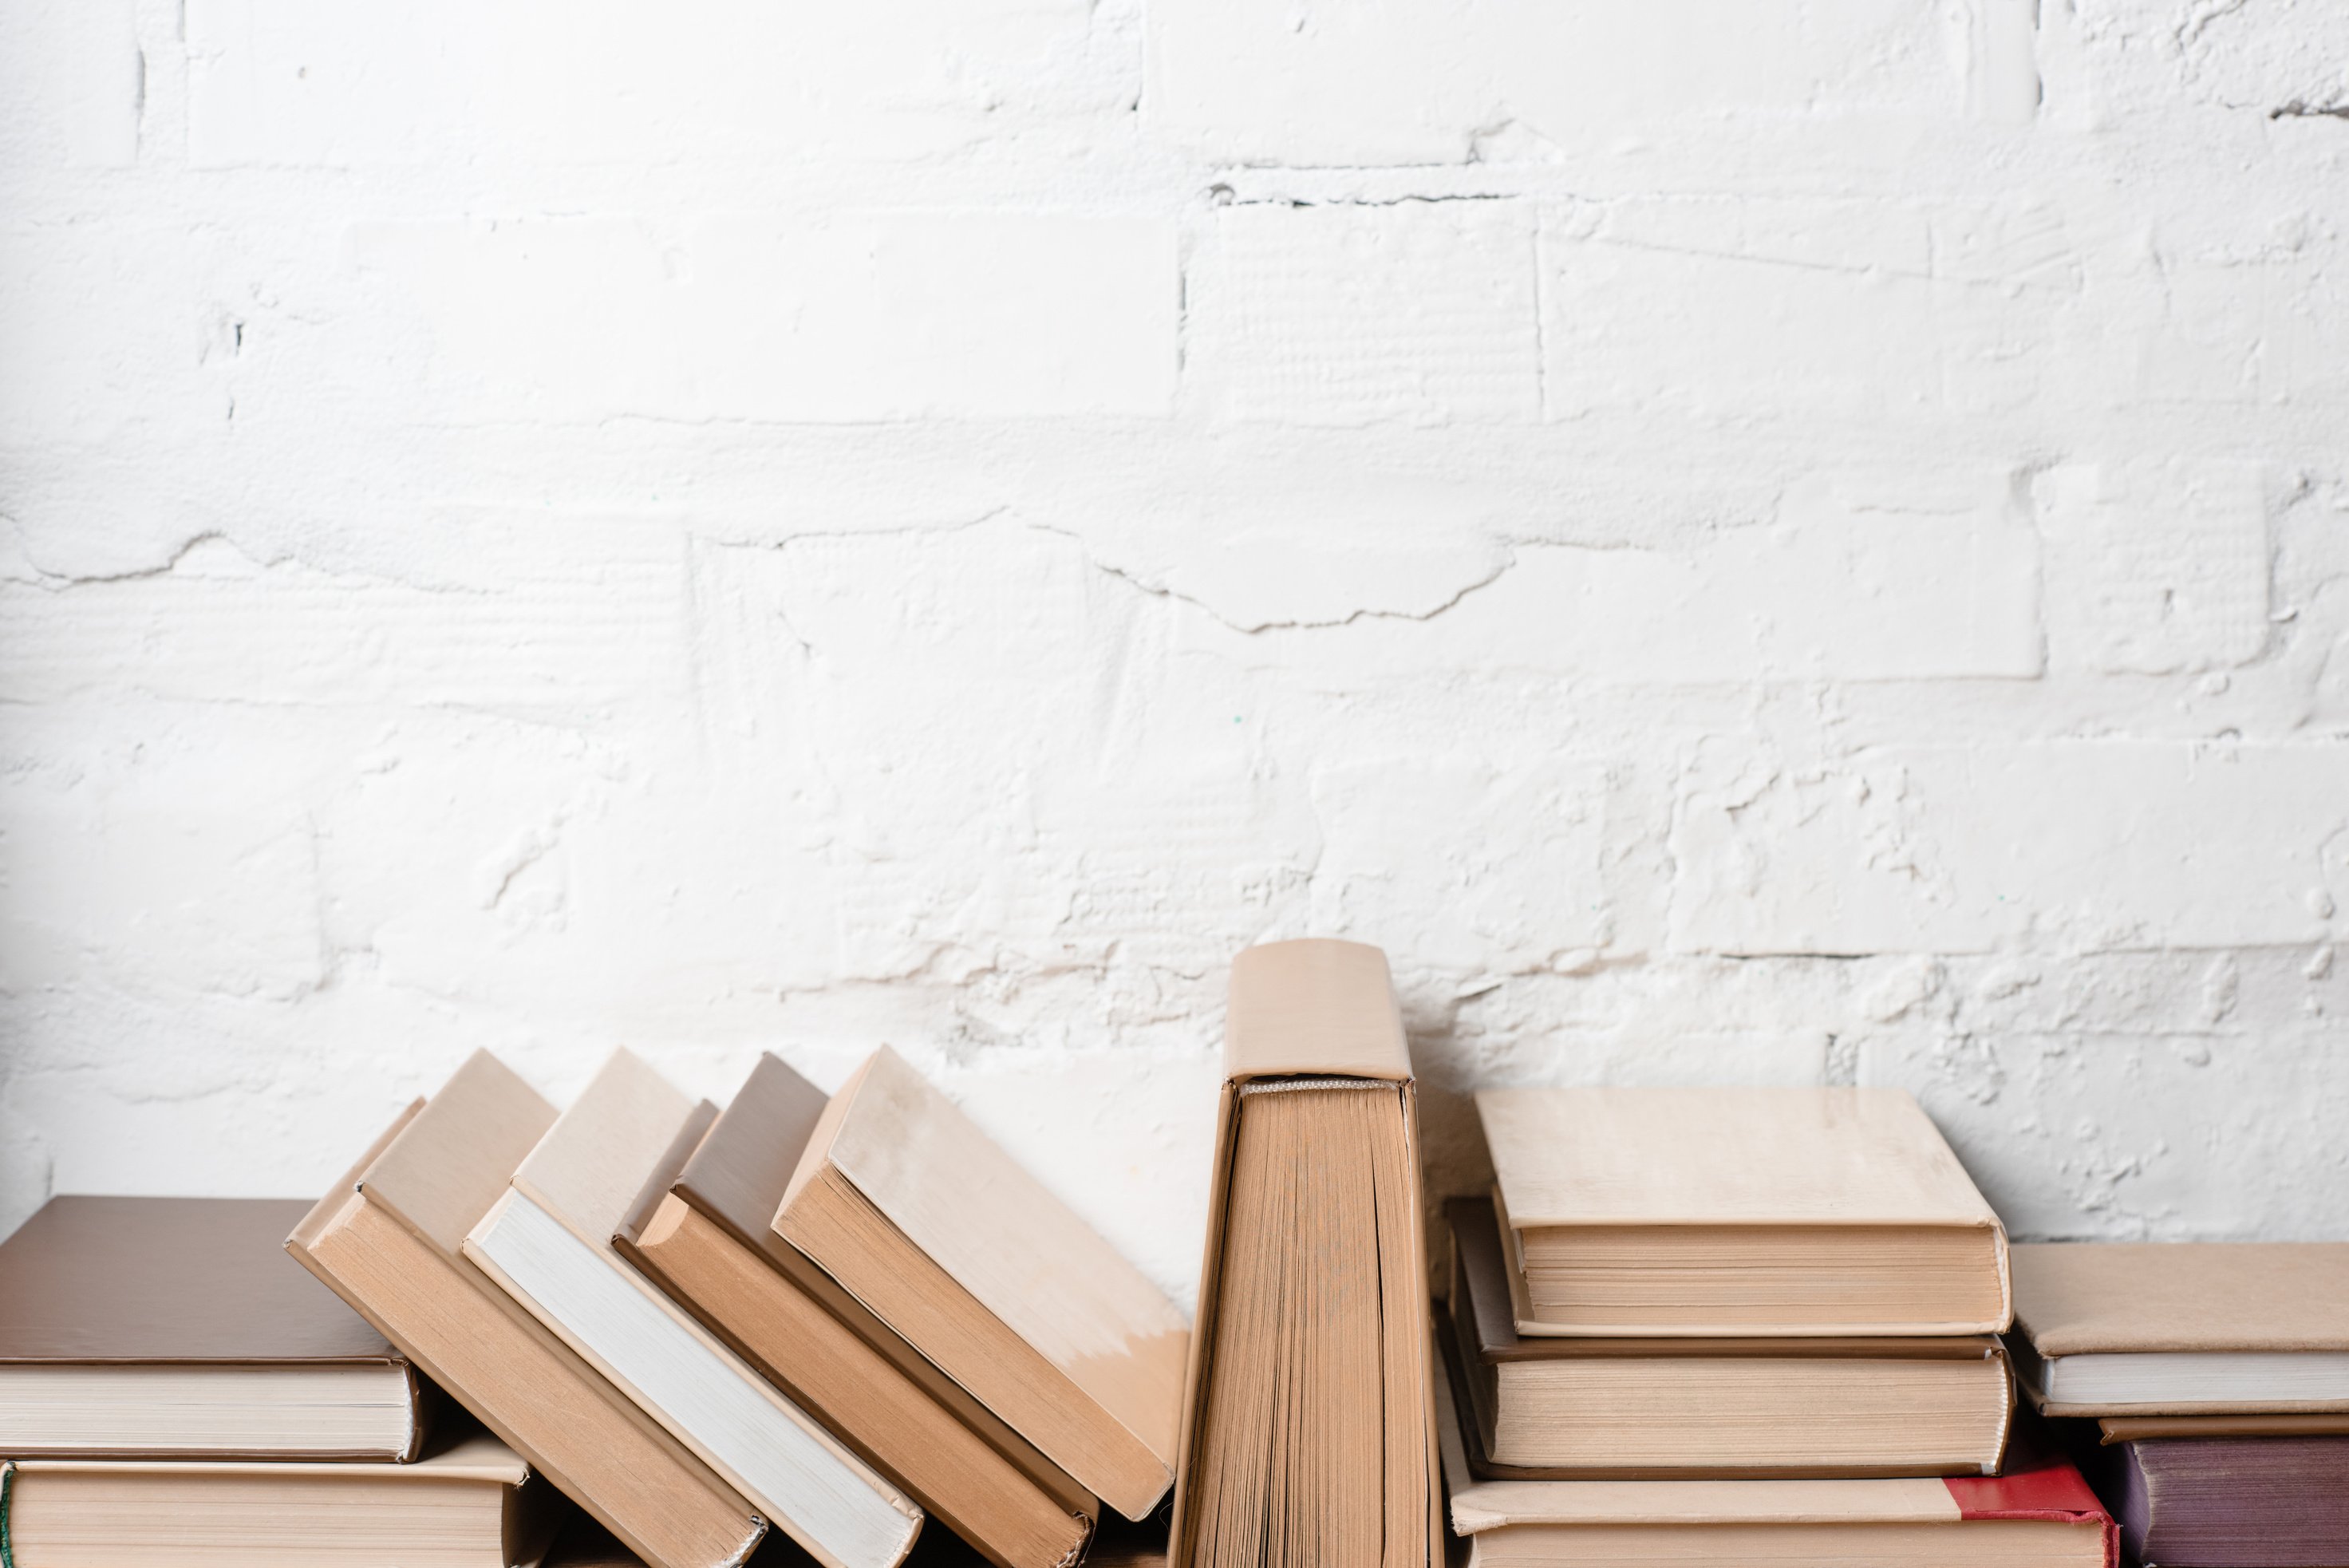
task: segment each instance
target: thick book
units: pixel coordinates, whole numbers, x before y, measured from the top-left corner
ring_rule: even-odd
[[[1475,1097],[1496,1174],[1499,1200],[1531,1312],[1516,1324],[1521,1334],[1603,1336],[1953,1335],[2002,1332],[2010,1321],[2008,1248],[2003,1228],[1930,1121],[1906,1091],[1870,1088],[1566,1088],[1483,1091]]]
[[[555,1109],[493,1056],[477,1052],[431,1099],[409,1106],[299,1223],[285,1245],[453,1398],[654,1568],[737,1568],[767,1532],[766,1521],[725,1481],[460,1255],[462,1238],[508,1188],[512,1172],[555,1119]]]
[[[1501,1231],[1488,1199],[1458,1198],[1444,1206],[1452,1241],[1449,1326],[1467,1404],[1461,1415],[1480,1440],[1470,1455],[1485,1479],[1743,1479],[1995,1474],[2006,1444],[2014,1402],[2005,1355],[1996,1336],[1739,1339],[1532,1337],[1516,1332]]]
[[[1863,1564],[1868,1568],[2118,1568],[2118,1532],[2076,1468],[2058,1457],[2018,1450],[1999,1477],[1704,1480],[1485,1480],[1472,1472],[1448,1389],[1438,1388],[1452,1530],[1468,1542],[1468,1568],[1620,1568],[1626,1564],[1692,1568],[1713,1563]]]
[[[409,1460],[424,1439],[424,1405],[414,1368],[378,1332],[285,1254],[282,1239],[308,1206],[303,1200],[73,1196],[54,1198],[0,1247],[0,1456]]]
[[[623,1255],[741,1357],[999,1568],[1056,1568],[1083,1552],[1099,1505],[1092,1497],[773,1231],[769,1224],[828,1096],[771,1054],[762,1056],[733,1099],[689,1151],[675,1150],[656,1170],[613,1239]]]
[[[509,1446],[477,1432],[411,1463],[263,1460],[133,1461],[77,1459],[26,1460],[0,1468],[0,1542],[14,1568],[522,1568],[540,1562],[561,1506]]]
[[[1185,1460],[1172,1523],[1171,1568],[1421,1568],[1442,1558],[1441,1501],[1435,1451],[1426,1257],[1413,1072],[1384,954],[1363,944],[1308,939],[1251,947],[1234,960],[1226,1024],[1226,1065],[1183,1439]]]
[[[884,1046],[864,1064],[827,1105],[771,1223],[783,1241],[815,1262],[892,1329],[1104,1504],[1134,1520],[1150,1513],[1171,1487],[1188,1332],[1183,1314],[1146,1277],[896,1054]]]
[[[2125,1441],[2095,1456],[2090,1473],[2118,1522],[2132,1560],[2149,1568],[2313,1568],[2349,1563],[2349,1435],[2161,1438]]]
[[[827,1568],[893,1568],[909,1551],[924,1520],[920,1510],[622,1259],[612,1244],[614,1233],[655,1168],[698,1138],[716,1114],[713,1106],[694,1104],[641,1059],[619,1050],[513,1170],[510,1188],[471,1228],[461,1245],[465,1255],[615,1386],[619,1387]]]
[[[2054,1416],[2349,1412],[2349,1243],[2051,1243],[2019,1245],[2014,1251],[2016,1332],[2013,1339],[2023,1386],[2041,1412]]]

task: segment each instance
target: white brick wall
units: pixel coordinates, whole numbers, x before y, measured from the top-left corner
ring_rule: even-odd
[[[721,1096],[762,1047],[829,1081],[882,1039],[923,1063],[1172,1289],[1195,1269],[1223,965],[1240,944],[1310,929],[1381,941],[1397,960],[1443,1180],[1477,1179],[1469,1088],[1537,1081],[1882,1081],[1916,1088],[2023,1235],[2349,1234],[2349,14],[2328,3],[1379,0],[890,0],[824,12],[721,1],[375,7],[263,0],[0,0],[0,1225],[57,1189],[313,1191],[399,1102],[485,1044],[565,1094],[618,1042]]]

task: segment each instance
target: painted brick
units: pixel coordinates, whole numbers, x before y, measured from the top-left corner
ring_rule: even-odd
[[[354,231],[351,245],[361,272],[385,275],[400,301],[375,328],[401,353],[406,321],[420,318],[430,338],[429,389],[481,417],[580,421],[624,415],[850,422],[918,416],[992,417],[1164,413],[1173,397],[1179,294],[1172,228],[1154,220],[1052,213],[847,213],[787,223],[714,217],[696,223],[673,250],[645,223],[604,219],[372,226]]]
[[[2060,742],[1979,747],[1889,750],[1803,766],[1708,746],[1691,767],[1672,841],[1681,876],[1674,888],[1671,938],[1675,950],[1735,952],[1982,951],[2009,942],[2058,943],[2068,950],[2322,942],[2349,887],[2349,758],[2333,746]]]
[[[1392,420],[1432,425],[1456,420],[1533,420],[1541,414],[1533,223],[1509,204],[1473,202],[1370,207],[1254,204],[1219,209],[1212,243],[1189,273],[1185,312],[1187,369],[1217,414],[1230,418],[1346,425]]]
[[[16,0],[0,10],[0,140],[18,171],[34,166],[120,167],[132,163],[138,151],[143,80],[133,0]]]
[[[2173,462],[2065,465],[2040,478],[2042,525],[2047,539],[2050,659],[2056,667],[2156,673],[2239,665],[2256,658],[2270,642],[2270,544],[2263,476],[2255,464]]]
[[[1680,118],[1782,119],[1918,100],[1954,106],[1951,40],[1929,16],[1886,0],[1844,0],[1832,6],[1802,6],[1782,0],[1725,11],[1696,0],[1614,0],[1568,7],[1516,0],[1337,5],[1319,0],[1273,9],[1234,0],[1179,0],[1149,8],[1151,76],[1146,100],[1154,127],[1230,161],[1340,163],[1445,161],[1460,159],[1485,134],[1516,119],[1562,147],[1605,147]]]
[[[1084,36],[1090,8],[1075,0],[889,0],[856,14],[688,0],[653,12],[609,0],[534,0],[488,7],[436,0],[395,10],[324,9],[290,0],[191,0],[190,149],[202,166],[356,166],[482,161],[527,169],[553,164],[665,163],[712,156],[740,161],[824,154],[888,160],[935,155],[997,134],[1008,99],[1050,112],[1092,107],[1099,92],[1071,96],[1040,63]]]

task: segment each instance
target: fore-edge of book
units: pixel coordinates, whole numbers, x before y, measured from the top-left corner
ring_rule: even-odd
[[[768,1527],[726,1484],[466,1261],[460,1251],[464,1233],[508,1185],[513,1169],[555,1118],[554,1106],[487,1052],[476,1052],[433,1096],[410,1103],[286,1238],[288,1250],[473,1415],[654,1568],[736,1568],[759,1543]],[[477,1368],[486,1384],[532,1366],[543,1380],[510,1407],[424,1350],[409,1328],[442,1336],[444,1353],[500,1357]],[[568,1444],[568,1458],[637,1490],[633,1500],[612,1496],[549,1452]],[[496,1346],[480,1343],[467,1314],[481,1312],[505,1339]],[[363,1281],[344,1272],[361,1265],[373,1272]],[[388,1316],[403,1306],[415,1322]]]
[[[1251,1087],[1277,1093],[1279,1080],[1361,1080],[1394,1085],[1400,1094],[1411,1169],[1418,1170],[1420,1145],[1413,1075],[1386,954],[1376,946],[1329,939],[1298,939],[1247,948],[1233,958],[1226,1031],[1226,1079],[1219,1098],[1208,1215],[1185,1388],[1168,1558],[1169,1568],[1189,1568],[1195,1549],[1189,1511],[1191,1477],[1216,1326],[1215,1323],[1240,1096]],[[1433,1320],[1424,1287],[1413,1292],[1404,1310],[1416,1315],[1413,1331],[1424,1356],[1421,1367],[1429,1481],[1427,1559],[1430,1565],[1444,1563],[1444,1496],[1439,1457]],[[1420,1243],[1413,1278],[1426,1279],[1424,1204],[1420,1182],[1412,1182],[1408,1231]]]
[[[556,1119],[512,1172],[510,1188],[469,1231],[464,1253],[616,1387],[622,1390],[828,1568],[893,1568],[910,1551],[923,1521],[921,1511],[625,1260],[613,1241],[653,1171],[673,1168],[716,1118],[715,1106],[689,1100],[640,1057],[616,1050],[572,1106]],[[594,1287],[629,1319],[605,1321],[605,1344],[566,1314],[594,1298],[583,1297],[568,1305],[537,1297],[521,1271],[550,1243],[584,1266],[574,1282]],[[631,1335],[648,1352],[638,1357],[639,1377],[616,1359]],[[698,1422],[686,1415],[695,1398],[704,1401]]]

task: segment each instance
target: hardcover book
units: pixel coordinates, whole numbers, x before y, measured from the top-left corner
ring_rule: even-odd
[[[381,1334],[283,1252],[283,1238],[308,1206],[301,1200],[120,1197],[55,1197],[0,1247],[0,1456],[409,1460],[424,1440],[423,1406],[414,1368]]]
[[[1469,1542],[1468,1567],[1615,1568],[1632,1563],[1694,1568],[1706,1563],[1865,1564],[1867,1568],[2118,1568],[2118,1532],[2076,1469],[2063,1459],[2017,1451],[2001,1477],[1723,1480],[1484,1480],[1471,1471],[1448,1390],[1438,1386],[1452,1529]]]
[[[2004,1449],[2014,1400],[2004,1354],[1996,1337],[1777,1339],[1529,1337],[1516,1332],[1502,1237],[1489,1200],[1461,1198],[1444,1205],[1452,1242],[1449,1350],[1457,1357],[1472,1463],[1484,1479],[1744,1479],[1994,1474]]]
[[[2015,1248],[2016,1346],[2023,1385],[2041,1412],[2054,1416],[2097,1416],[2349,1412],[2349,1243],[2060,1243]]]
[[[2134,1560],[2148,1568],[2323,1568],[2349,1563],[2349,1436],[2159,1438],[2122,1443],[2104,1451],[2095,1478]]]
[[[1343,941],[1294,940],[1249,948],[1234,960],[1226,1028],[1226,1069],[1183,1441],[1185,1460],[1173,1515],[1171,1568],[1422,1568],[1442,1558],[1441,1500],[1433,1428],[1433,1383],[1415,1103],[1411,1064],[1384,955],[1376,948]]]
[[[1844,1088],[1562,1088],[1483,1091],[1475,1098],[1496,1171],[1498,1199],[1530,1313],[1516,1323],[1520,1334],[1602,1336],[1951,1335],[2002,1332],[2011,1317],[2004,1230],[1924,1113],[1903,1090]]]
[[[892,1051],[884,1047],[865,1062],[827,1105],[771,1223],[782,1241],[812,1260],[894,1331],[1094,1496],[1132,1520],[1149,1514],[1172,1485],[1187,1330],[1183,1315],[1152,1282]]]
[[[893,1568],[909,1551],[923,1521],[919,1510],[618,1256],[611,1238],[654,1169],[698,1142],[716,1111],[690,1101],[640,1059],[620,1050],[545,1133],[512,1173],[511,1187],[473,1226],[462,1242],[465,1255],[828,1568]]]
[[[220,1460],[177,1462],[74,1459],[26,1460],[0,1468],[0,1541],[14,1568],[512,1568],[539,1563],[555,1519],[554,1501],[518,1456],[492,1437],[476,1433],[412,1463]]]
[[[692,1150],[662,1162],[614,1238],[620,1252],[740,1355],[999,1568],[1054,1568],[1084,1550],[1099,1505],[1092,1497],[773,1231],[769,1224],[827,1098],[778,1058],[766,1054]]]
[[[766,1522],[725,1481],[460,1255],[462,1238],[507,1189],[512,1172],[555,1119],[554,1108],[489,1054],[476,1053],[431,1099],[410,1106],[295,1228],[286,1246],[440,1386],[548,1480],[602,1522],[652,1568],[737,1568],[766,1533]]]

